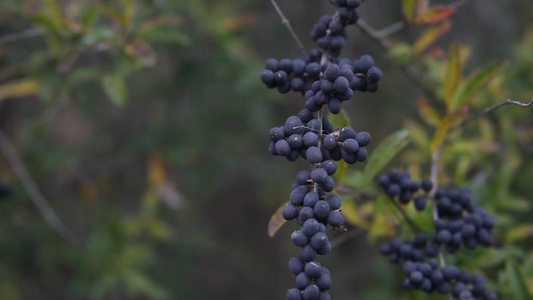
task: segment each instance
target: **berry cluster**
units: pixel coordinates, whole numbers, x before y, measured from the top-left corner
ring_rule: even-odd
[[[338,57],[346,42],[346,38],[347,36],[345,28],[347,25],[356,23],[359,18],[359,14],[354,10],[361,4],[362,0],[337,0],[336,2],[339,7],[338,12],[333,16],[325,15],[327,16],[322,16],[312,29],[311,34],[311,38],[316,41],[318,46],[330,55],[334,57]]]
[[[365,161],[369,155],[365,147],[372,141],[369,132],[357,132],[351,127],[335,128],[324,115],[326,109],[335,115],[341,111],[343,102],[353,98],[354,91],[375,92],[382,77],[382,71],[374,66],[374,60],[367,54],[355,60],[337,58],[346,42],[346,26],[357,22],[358,16],[355,10],[363,0],[336,1],[339,9],[334,16],[322,16],[314,27],[311,35],[319,47],[310,51],[307,56],[296,59],[267,59],[263,70],[260,75],[262,82],[269,88],[276,88],[281,93],[292,91],[300,92],[305,99],[305,107],[296,115],[288,117],[284,125],[270,129],[269,134],[271,141],[269,148],[271,154],[285,157],[290,161],[294,161],[301,157],[306,160],[315,168],[311,171],[305,170],[299,172],[291,188],[290,201],[282,210],[282,216],[287,220],[295,219],[303,227],[291,234],[291,241],[300,248],[299,255],[289,260],[289,269],[296,277],[296,287],[288,291],[287,298],[291,300],[331,300],[328,291],[331,286],[330,272],[316,261],[317,255],[325,255],[332,249],[325,231],[328,225],[334,228],[342,228],[345,219],[340,210],[341,204],[341,197],[331,193],[336,185],[332,177],[337,169],[337,161],[343,160],[349,164]]]
[[[284,126],[271,128],[269,134],[271,141],[269,148],[270,153],[274,155],[278,155],[286,157],[290,161],[294,161],[301,157],[313,164],[317,164],[326,160],[333,160],[338,161],[342,159],[349,164],[353,164],[358,161],[362,162],[366,160],[368,153],[365,147],[371,142],[371,135],[367,132],[361,132],[357,133],[349,126],[341,128],[335,129],[326,117],[322,116],[322,122],[317,118],[313,118],[303,125],[308,119],[299,115],[303,115],[307,112],[303,109],[298,116],[290,116],[286,121]]]
[[[436,231],[432,239],[437,244],[444,245],[448,253],[456,253],[462,244],[469,249],[475,249],[479,245],[490,246],[494,243],[492,235],[492,230],[496,222],[495,216],[486,212],[480,207],[476,207],[471,199],[471,191],[467,188],[447,190],[442,189],[436,190],[435,197],[437,204],[437,209],[440,219],[436,220],[434,224]]]
[[[427,200],[427,193],[429,193],[433,186],[431,181],[426,179],[421,182],[411,180],[411,174],[407,171],[400,171],[396,169],[390,170],[390,172],[379,177],[378,184],[388,196],[394,199],[397,198],[400,203],[407,204],[414,198],[414,203],[417,210],[421,211],[425,209]],[[421,188],[424,193],[417,193]]]
[[[380,253],[388,257],[391,263],[401,264],[406,276],[403,286],[406,290],[420,290],[428,293],[437,292],[443,294],[451,293],[457,300],[471,300],[482,299],[493,300],[498,298],[495,293],[486,290],[484,277],[480,274],[472,276],[467,272],[452,265],[440,266],[436,259],[442,246],[450,253],[456,253],[462,244],[471,249],[477,248],[478,243],[489,247],[493,242],[491,231],[495,224],[495,219],[493,215],[487,213],[472,203],[470,191],[466,188],[459,189],[440,189],[435,192],[436,206],[436,212],[434,222],[435,231],[430,239],[425,233],[418,233],[413,240],[403,240],[399,238],[395,238],[389,243],[381,245]],[[426,193],[415,198],[415,205],[418,210],[423,210],[427,197],[433,186],[430,180],[425,180],[420,183],[412,180],[408,171],[393,170],[378,179],[378,183],[391,198],[398,197],[401,203],[408,203],[420,188]],[[416,202],[423,197],[423,206]]]

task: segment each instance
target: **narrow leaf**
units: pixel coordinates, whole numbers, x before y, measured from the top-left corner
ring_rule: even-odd
[[[270,219],[267,229],[269,237],[274,237],[278,230],[284,225],[286,221],[283,217],[282,214],[283,208],[290,202],[288,201],[284,203],[273,213],[273,214]]]
[[[517,264],[515,260],[509,257],[506,264],[506,276],[509,283],[513,292],[513,299],[518,300],[528,300],[532,299],[532,297],[528,290],[528,286],[524,277]]]
[[[421,98],[418,102],[419,112],[421,116],[426,122],[427,123],[434,126],[438,126],[441,122],[441,117],[437,111],[432,107],[428,103],[427,99],[423,98]]]
[[[367,183],[371,181],[404,147],[406,147],[409,141],[409,131],[405,130],[400,130],[390,135],[377,145],[376,149],[371,154],[367,164],[364,171],[364,181]]]
[[[31,96],[35,95],[38,91],[40,86],[39,82],[33,79],[22,79],[24,80],[11,81],[0,85],[0,101],[9,98],[15,98],[27,96]]]
[[[488,84],[495,74],[503,68],[503,64],[499,63],[498,64],[494,64],[480,71],[476,72],[468,78],[465,82],[460,88],[455,97],[450,107],[452,110],[459,106],[466,104],[470,99],[474,97],[481,92],[482,88]]]
[[[424,51],[428,46],[432,44],[448,31],[450,30],[452,24],[449,20],[439,25],[432,26],[425,31],[417,40],[411,49],[411,56],[414,57]]]
[[[463,116],[468,112],[468,107],[464,106],[449,114],[445,117],[437,129],[434,135],[430,144],[430,153],[434,153],[437,148],[444,142],[447,137],[449,130],[460,121]]]
[[[461,81],[461,76],[462,64],[460,54],[461,56],[459,43],[454,43],[451,47],[449,53],[449,58],[447,70],[444,80],[444,87],[445,103],[449,111],[451,111],[451,105],[457,91],[458,86]]]
[[[523,241],[523,240],[528,238],[533,237],[533,225],[531,224],[526,224],[528,225],[523,225],[510,229],[507,233],[505,237],[506,242],[504,243],[506,244],[510,244],[514,243],[518,241]]]
[[[366,225],[366,223],[363,219],[359,217],[357,210],[358,210],[352,199],[345,197],[343,197],[342,206],[341,208],[346,220],[350,225],[357,226],[361,227]]]
[[[402,3],[402,10],[404,15],[407,22],[408,23],[412,23],[412,21],[414,18],[414,14],[415,10],[416,2],[415,0],[403,0]]]
[[[112,75],[108,75],[103,77],[102,82],[102,86],[104,90],[107,95],[116,105],[121,106],[125,106],[127,99],[127,91],[125,82],[123,77],[119,74],[114,74]]]
[[[441,22],[449,18],[455,11],[455,7],[451,6],[435,6],[424,13],[418,16],[415,21],[416,24],[436,24]]]

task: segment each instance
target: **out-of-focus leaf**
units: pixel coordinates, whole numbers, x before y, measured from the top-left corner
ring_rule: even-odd
[[[397,153],[403,149],[408,144],[409,140],[409,131],[405,130],[400,130],[390,135],[378,144],[376,148],[370,156],[369,160],[365,167],[364,174],[364,179],[365,183],[368,183],[395,157]]]
[[[91,6],[83,12],[81,19],[81,24],[84,26],[85,30],[92,28],[98,19],[100,13],[100,9],[99,6],[95,5]]]
[[[406,20],[408,23],[412,23],[414,17],[416,2],[415,0],[403,0],[402,3],[402,10]]]
[[[150,299],[161,300],[168,299],[167,293],[152,280],[144,274],[133,268],[128,268],[127,271],[123,272],[123,278],[126,288],[130,294],[149,297]]]
[[[11,81],[0,85],[0,101],[9,98],[15,98],[27,96],[32,96],[38,93],[40,84],[38,80],[32,79],[22,79],[24,80]]]
[[[335,128],[340,128],[352,125],[350,120],[344,109],[343,109],[337,114],[329,113],[327,117],[330,122],[333,126]]]
[[[513,292],[513,300],[531,300],[532,298],[531,294],[530,294],[524,277],[515,260],[511,258],[509,258],[506,263],[505,274]]]
[[[110,99],[117,105],[122,107],[126,105],[127,101],[127,91],[125,82],[123,77],[119,74],[108,75],[103,77],[102,82],[102,86],[105,92]]]
[[[435,24],[443,21],[449,18],[455,11],[455,7],[451,6],[435,6],[430,9],[424,13],[418,16],[415,21],[416,24]]]
[[[447,69],[446,74],[444,80],[444,87],[445,103],[447,107],[448,111],[452,111],[452,102],[454,98],[461,79],[462,64],[461,59],[460,47],[458,43],[453,43],[449,51],[449,57]]]
[[[438,126],[441,122],[441,117],[437,111],[432,107],[428,103],[427,99],[423,98],[421,98],[418,102],[419,111],[422,118],[429,124],[434,126]]]
[[[449,130],[460,121],[463,116],[468,112],[468,107],[463,106],[445,116],[445,117],[437,129],[434,135],[430,144],[430,153],[434,153],[437,148],[444,142],[447,137]]]
[[[59,24],[59,20],[54,19],[53,17],[48,14],[44,12],[38,12],[33,18],[33,22],[43,28],[49,31],[55,31],[59,30],[60,26]]]
[[[389,54],[395,63],[399,65],[403,65],[407,64],[410,60],[411,56],[411,47],[408,43],[402,42],[397,42],[399,43],[394,43],[389,51]]]
[[[457,107],[465,104],[479,93],[486,84],[492,79],[493,75],[502,69],[503,64],[499,63],[498,64],[494,64],[482,70],[475,73],[465,80],[456,94],[450,107],[451,111]]]
[[[509,230],[506,234],[505,238],[506,242],[505,244],[511,244],[517,241],[520,241],[533,236],[533,224],[528,224],[526,225],[521,225],[513,228]]]
[[[283,208],[290,202],[288,201],[284,203],[272,214],[267,229],[267,230],[269,237],[274,237],[278,230],[284,225],[286,221],[283,217],[282,214]]]
[[[139,32],[139,36],[144,39],[154,42],[158,42],[173,43],[180,45],[189,45],[190,41],[189,37],[181,33],[176,30],[168,30],[164,28],[159,28],[148,28],[143,30]]]
[[[363,227],[367,225],[365,221],[358,215],[358,210],[352,199],[351,199],[347,197],[342,197],[342,207],[341,207],[343,215],[344,215],[347,222],[354,226]]]
[[[336,162],[337,166],[337,170],[334,175],[334,179],[335,178],[337,182],[337,186],[341,186],[344,180],[346,173],[348,164],[343,160],[339,160],[341,161]]]
[[[58,22],[60,22],[62,19],[63,18],[62,7],[58,2],[57,0],[44,0],[43,2],[45,3],[47,7],[50,12],[50,16]]]
[[[432,44],[437,40],[443,35],[451,29],[452,24],[450,21],[446,21],[441,24],[432,26],[425,31],[416,41],[411,49],[411,56],[414,57],[424,51],[428,46]]]

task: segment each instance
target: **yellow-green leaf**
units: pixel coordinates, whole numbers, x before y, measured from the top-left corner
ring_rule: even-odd
[[[21,80],[13,81],[5,83],[0,86],[0,101],[10,98],[15,98],[27,96],[32,96],[38,93],[40,84],[37,80],[31,79],[23,79]]]
[[[337,162],[337,170],[334,175],[334,177],[336,180],[338,186],[342,185],[342,183],[344,180],[347,168],[347,163],[343,160]]]
[[[288,201],[284,203],[273,213],[273,214],[270,219],[267,229],[269,237],[274,237],[278,230],[285,224],[286,220],[283,218],[282,213],[283,208],[290,202]]]
[[[430,9],[424,13],[418,16],[415,20],[416,24],[434,24],[439,23],[449,18],[455,11],[455,7],[451,6],[435,6]]]
[[[397,153],[403,149],[408,144],[409,140],[409,131],[405,130],[400,130],[390,135],[378,144],[376,148],[370,156],[368,162],[365,167],[364,174],[364,179],[365,183],[368,183],[395,157]]]
[[[438,147],[443,144],[443,143],[447,137],[448,133],[452,127],[458,123],[461,119],[468,111],[468,107],[463,106],[445,116],[445,117],[440,124],[435,133],[430,144],[430,153],[433,154]]]
[[[335,128],[340,128],[348,126],[352,125],[351,124],[351,122],[349,118],[344,109],[342,109],[338,114],[328,113],[327,117],[330,122],[333,126]]]
[[[358,210],[356,206],[352,200],[346,197],[343,197],[342,202],[342,207],[341,207],[343,215],[344,215],[347,222],[352,225],[362,227],[366,225],[366,223],[358,214],[357,210]]]
[[[441,24],[432,26],[425,31],[417,40],[411,49],[411,56],[414,57],[421,53],[423,51],[430,45],[432,44],[448,31],[450,30],[452,24],[450,21],[446,21]]]
[[[513,228],[508,231],[505,237],[506,242],[504,243],[507,244],[511,244],[517,241],[521,241],[527,238],[533,237],[533,225],[531,224],[526,224],[528,225],[523,225],[516,227]]]
[[[469,76],[461,86],[456,94],[450,107],[451,111],[457,107],[465,104],[474,97],[481,91],[483,87],[487,85],[496,73],[502,69],[503,65],[504,64],[498,63],[490,66]]]
[[[438,126],[441,122],[441,117],[437,111],[432,107],[428,103],[427,99],[423,98],[421,98],[418,102],[418,104],[419,112],[421,116],[426,122],[427,123],[434,126]]]
[[[105,92],[110,99],[117,105],[122,107],[126,105],[127,101],[127,91],[125,82],[123,77],[119,74],[108,75],[103,77],[102,82],[102,86]]]
[[[408,23],[412,23],[412,21],[414,18],[414,17],[416,2],[415,0],[403,0],[402,3],[402,10],[404,15],[407,22]]]
[[[444,80],[444,87],[445,103],[448,111],[452,111],[451,105],[457,91],[458,86],[461,81],[461,77],[462,65],[461,58],[460,47],[458,43],[453,43],[449,51],[449,59],[446,74]]]

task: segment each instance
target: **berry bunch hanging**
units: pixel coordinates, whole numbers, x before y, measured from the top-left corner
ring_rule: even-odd
[[[451,294],[455,299],[464,300],[477,300],[482,299],[493,300],[498,299],[496,293],[486,290],[484,277],[480,274],[473,275],[452,265],[445,265],[443,253],[438,253],[444,249],[449,253],[456,253],[462,245],[469,249],[475,249],[478,245],[489,246],[493,244],[492,230],[495,224],[495,219],[493,215],[485,212],[482,208],[475,206],[468,188],[463,187],[459,189],[437,189],[434,194],[434,232],[430,238],[425,233],[418,233],[413,240],[403,240],[399,238],[395,238],[389,243],[381,245],[380,253],[388,257],[390,262],[401,265],[406,276],[403,286],[405,290],[420,290],[428,293],[437,292],[441,294]],[[415,196],[415,207],[420,211],[425,208],[426,200],[433,186],[432,182],[426,179],[421,182],[411,180],[410,172],[393,169],[388,173],[379,177],[378,184],[391,199],[406,205]],[[440,264],[435,258],[440,255]]]
[[[347,37],[345,26],[356,23],[359,17],[355,10],[363,0],[336,0],[338,11],[332,16],[326,15],[319,18],[311,33],[311,37],[317,44],[318,48],[312,49],[305,57],[279,60],[272,58],[266,60],[264,69],[260,75],[262,82],[269,88],[276,88],[280,93],[299,92],[305,100],[305,107],[297,115],[289,116],[284,125],[270,129],[269,134],[271,141],[269,148],[270,154],[283,156],[290,161],[295,161],[301,157],[310,163],[314,169],[299,171],[291,188],[290,201],[282,210],[283,217],[287,220],[296,220],[303,227],[290,235],[294,245],[300,248],[299,254],[289,260],[289,269],[295,276],[295,287],[288,291],[287,300],[326,300],[331,298],[328,292],[332,284],[330,272],[316,260],[318,256],[328,254],[332,248],[326,233],[328,225],[334,228],[342,228],[345,219],[341,211],[341,197],[332,192],[335,186],[333,176],[337,169],[337,161],[342,160],[349,164],[366,161],[368,153],[365,147],[371,142],[371,135],[367,132],[356,132],[352,127],[335,128],[324,114],[328,111],[336,115],[341,111],[343,102],[352,99],[355,91],[366,92],[375,92],[382,77],[382,71],[374,66],[374,61],[370,55],[364,55],[357,59],[339,58]]]

